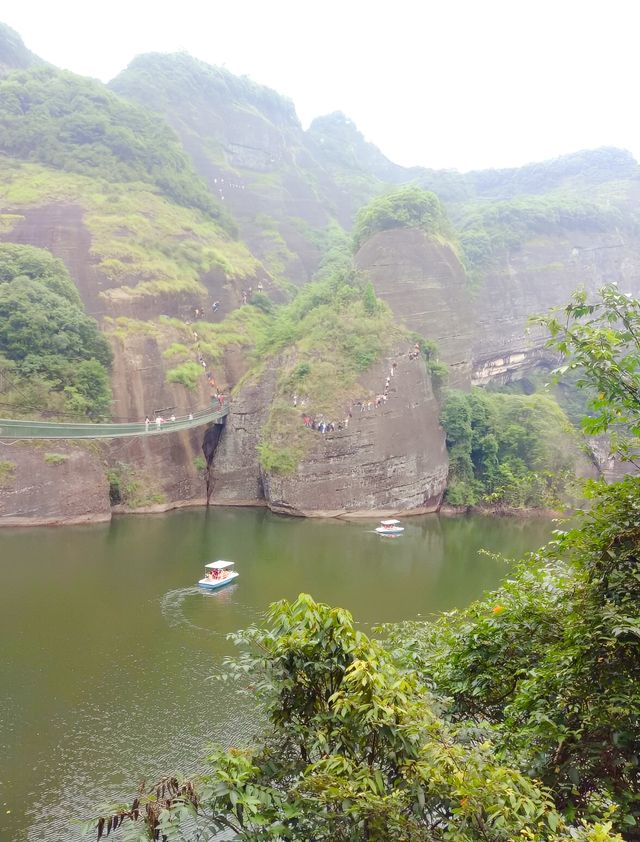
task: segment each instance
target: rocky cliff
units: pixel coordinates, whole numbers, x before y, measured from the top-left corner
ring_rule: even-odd
[[[2,441],[0,445],[0,526],[26,526],[34,523],[54,525],[108,521],[111,516],[109,485],[105,468],[106,454],[100,445],[76,447],[54,441],[32,445],[25,442],[9,443]]]
[[[466,386],[470,381],[472,362],[471,350],[473,322],[471,293],[466,273],[451,246],[417,229],[398,229],[377,233],[363,244],[355,258],[356,266],[370,277],[377,295],[389,305],[397,318],[412,330],[437,343],[441,359],[450,367],[450,386]]]
[[[564,301],[580,283],[592,288],[612,279],[640,293],[640,241],[633,225],[640,189],[637,163],[621,150],[599,150],[513,170],[465,174],[398,167],[364,139],[349,119],[337,113],[317,120],[304,132],[291,102],[269,89],[184,56],[140,56],[109,87],[50,69],[33,73],[27,69],[38,63],[12,31],[0,28],[0,77],[15,71],[32,104],[30,117],[44,134],[23,132],[12,83],[0,107],[0,239],[45,247],[66,262],[87,311],[97,319],[114,349],[113,385],[115,418],[139,420],[156,411],[186,411],[209,403],[212,379],[225,393],[237,386],[230,415],[214,460],[215,504],[265,503],[278,511],[313,514],[433,510],[438,504],[446,483],[447,462],[437,406],[423,362],[409,359],[399,345],[392,393],[384,407],[353,413],[348,427],[325,434],[305,430],[305,455],[292,473],[261,470],[257,450],[280,379],[277,358],[267,361],[260,375],[243,382],[256,340],[250,331],[258,310],[244,304],[255,290],[266,292],[265,313],[312,278],[322,259],[335,259],[335,232],[339,232],[341,269],[349,264],[347,235],[358,207],[392,186],[414,181],[438,193],[454,223],[450,239],[410,228],[380,231],[363,242],[354,260],[400,323],[437,344],[454,386],[509,380],[541,360],[543,336],[526,334],[527,317]],[[63,447],[62,458],[45,460],[41,448],[20,445],[4,459],[3,518],[77,519],[108,516],[108,493],[137,509],[202,501],[201,432],[116,443],[98,451]],[[358,388],[376,395],[389,362],[386,355],[361,376]],[[477,265],[468,247],[469,226],[482,216],[481,239],[488,252]],[[539,198],[532,227],[523,226],[522,196]],[[64,481],[73,465],[83,474],[77,501]],[[570,216],[587,196],[594,225]],[[206,368],[190,383],[184,369],[203,358]],[[307,349],[314,365],[320,353]],[[42,477],[42,494],[32,477]]]
[[[363,409],[369,402],[354,406],[347,425],[326,433],[307,429],[310,445],[305,456],[293,474],[267,473],[259,467],[256,450],[266,418],[270,397],[274,392],[278,365],[276,361],[258,381],[242,387],[235,398],[214,463],[215,488],[212,502],[219,504],[247,504],[266,503],[273,511],[304,516],[381,515],[399,512],[433,512],[440,504],[446,485],[448,461],[443,432],[438,421],[439,409],[423,359],[409,359],[406,350],[398,350],[373,367],[361,378],[361,387],[370,395],[380,394],[395,362],[387,400],[383,405]]]

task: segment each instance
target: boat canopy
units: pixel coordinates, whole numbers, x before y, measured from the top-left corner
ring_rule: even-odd
[[[388,519],[384,520],[381,520],[380,523],[384,526],[391,526],[400,524],[400,521],[396,519]]]
[[[215,569],[220,570],[225,569],[234,565],[234,562],[222,560],[217,560],[219,561],[212,562],[205,565],[205,569]]]

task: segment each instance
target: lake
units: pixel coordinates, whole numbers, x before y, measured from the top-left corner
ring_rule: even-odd
[[[257,621],[270,602],[308,592],[316,599],[349,609],[366,632],[374,623],[414,618],[465,605],[499,583],[510,567],[478,550],[482,548],[516,558],[544,543],[554,525],[548,520],[474,516],[405,518],[405,535],[390,541],[373,533],[375,522],[297,519],[273,515],[265,509],[186,510],[157,516],[122,516],[103,526],[0,530],[0,757],[0,839],[15,842],[79,840],[81,830],[69,820],[86,816],[98,802],[130,797],[142,777],[152,780],[165,771],[196,772],[207,744],[238,742],[250,734],[254,716],[249,701],[239,701],[230,688],[208,679],[233,647],[224,636]],[[240,577],[235,584],[213,594],[195,588],[205,562],[219,558],[234,560]]]

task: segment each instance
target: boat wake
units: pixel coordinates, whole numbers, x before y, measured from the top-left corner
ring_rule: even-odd
[[[171,590],[164,594],[160,600],[161,612],[168,624],[170,628],[188,627],[198,632],[203,632],[211,636],[215,636],[219,634],[216,630],[199,625],[190,620],[186,615],[185,608],[185,602],[191,597],[200,597],[202,592],[197,586],[192,586]]]
[[[171,628],[189,628],[193,630],[213,637],[227,634],[227,631],[221,632],[206,626],[195,623],[187,616],[186,605],[187,601],[192,598],[204,599],[226,603],[232,602],[234,607],[243,617],[242,627],[260,619],[262,615],[256,608],[237,601],[234,597],[237,587],[234,583],[219,591],[208,592],[196,586],[173,589],[164,594],[160,600],[161,613]]]

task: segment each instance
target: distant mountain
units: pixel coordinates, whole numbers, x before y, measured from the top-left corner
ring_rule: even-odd
[[[28,50],[25,46],[19,34],[14,30],[4,23],[0,22],[0,76],[15,69],[23,69],[36,64],[44,64],[43,60]]]

